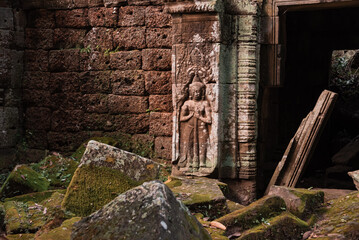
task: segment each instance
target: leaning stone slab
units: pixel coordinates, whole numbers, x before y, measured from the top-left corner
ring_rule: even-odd
[[[120,239],[143,240],[171,239],[175,240],[190,239],[211,239],[209,235],[195,218],[187,209],[184,205],[180,203],[166,185],[158,181],[151,181],[143,184],[120,195],[101,209],[78,222],[74,224],[74,229],[70,239],[75,240],[97,240]]]
[[[82,158],[79,166],[75,172],[67,191],[65,198],[62,204],[63,207],[79,216],[86,216],[96,211],[120,194],[132,188],[141,184],[146,181],[157,179],[160,165],[146,158],[141,157],[135,154],[121,150],[112,146],[94,141],[89,141],[85,152]]]
[[[229,212],[229,210],[226,204],[226,199],[221,190],[220,187],[225,188],[227,184],[222,183],[215,179],[211,179],[203,177],[192,177],[174,178],[172,177],[170,181],[165,184],[172,190],[175,195],[177,199],[181,200],[189,209],[193,213],[200,213],[209,218],[214,219],[219,217]]]
[[[310,229],[307,223],[288,212],[285,212],[280,215],[273,218],[269,219],[262,224],[254,228],[250,229],[246,231],[240,236],[239,240],[251,240],[264,239],[287,240],[289,239],[296,240],[294,239],[301,240],[304,233]]]
[[[359,189],[359,170],[355,170],[357,171],[348,172],[348,175],[353,178],[353,181],[358,191]]]
[[[324,193],[321,191],[309,190],[305,189],[293,188],[289,188],[281,186],[275,186],[275,185],[270,188],[268,195],[273,195],[281,197],[285,202],[288,210],[295,215],[303,219],[305,219],[308,217],[324,203]]]
[[[33,192],[39,192],[46,191],[50,184],[48,180],[39,173],[38,173],[26,165],[17,165],[14,169],[10,174],[2,186],[0,190],[0,198],[6,198]]]
[[[261,199],[243,208],[233,212],[215,220],[216,221],[222,223],[226,228],[226,234],[229,235],[246,230],[255,226],[261,223],[267,219],[271,218],[278,215],[282,212],[286,210],[286,205],[283,199],[277,196],[266,196]]]

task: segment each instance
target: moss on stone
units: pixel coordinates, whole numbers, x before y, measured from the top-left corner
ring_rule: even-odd
[[[285,212],[280,215],[267,220],[261,224],[255,227],[244,232],[239,239],[244,240],[252,240],[267,239],[286,240],[291,239],[295,240],[296,239],[301,240],[304,232],[308,231],[310,229],[307,223],[295,216],[288,212]]]
[[[0,203],[0,230],[1,232],[4,226],[5,216],[5,209],[3,205],[3,204]]]
[[[64,194],[66,191],[65,189],[62,189],[58,190],[50,190],[42,192],[38,192],[21,195],[10,198],[6,198],[5,201],[10,201],[25,202],[32,201],[36,203],[39,203],[51,197],[56,192]]]
[[[171,177],[171,181],[170,181],[166,183],[165,184],[170,188],[178,187],[182,185],[182,181],[181,180],[177,178]]]
[[[23,233],[21,234],[15,234],[7,235],[6,237],[10,240],[34,240],[35,238],[35,234],[27,233]]]
[[[35,171],[29,167],[25,165],[17,165],[14,169],[9,175],[5,182],[0,190],[0,197],[4,198],[7,197],[11,197],[32,192],[39,192],[46,191],[50,185],[49,181],[40,174]]]
[[[124,174],[117,170],[105,167],[98,167],[86,165],[83,165],[76,170],[73,178],[68,188],[62,205],[65,209],[74,213],[78,216],[86,216],[94,212],[112,200],[118,195],[132,188],[141,184],[143,182],[137,182],[132,180]]]
[[[229,212],[233,212],[243,208],[246,207],[240,204],[227,199],[226,202],[227,206],[229,210]]]
[[[66,158],[60,155],[50,155],[43,160],[39,163],[33,164],[31,166],[34,170],[40,173],[49,181],[51,186],[58,188],[66,188],[69,184],[74,173],[76,169],[79,164],[78,162],[71,158]]]
[[[69,240],[71,239],[72,227],[74,223],[82,219],[79,217],[75,217],[64,221],[61,225],[60,227],[56,228],[53,229],[40,235],[35,239],[39,240],[60,240],[58,239],[65,240]]]
[[[309,219],[312,213],[319,209],[321,205],[324,201],[324,192],[320,191],[316,191],[298,188],[294,188],[296,189],[292,189],[289,191],[295,195],[295,196],[299,197],[302,203],[301,204],[296,210],[292,209],[291,210],[292,213],[301,218],[305,219]]]
[[[267,196],[243,208],[228,214],[216,220],[214,220],[224,224],[227,228],[227,233],[231,234],[235,232],[242,231],[253,227],[267,220],[268,219],[278,215],[282,212],[286,210],[286,206],[284,200],[277,196]]]

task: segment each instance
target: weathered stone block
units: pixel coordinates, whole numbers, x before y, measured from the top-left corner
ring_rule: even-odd
[[[89,72],[83,72],[80,74],[80,78],[81,86],[80,88],[81,92],[86,93],[93,93],[91,94],[100,93],[109,93],[111,88],[111,77],[112,73],[109,71],[93,71]]]
[[[0,129],[4,130],[7,129],[14,129],[19,127],[19,109],[15,107],[2,107],[0,111]]]
[[[48,62],[49,64],[48,56],[48,52],[43,50],[25,50],[25,69],[29,71],[47,71],[48,69]]]
[[[51,92],[55,89],[54,88],[52,84],[50,84],[50,74],[49,72],[35,71],[26,71],[24,72],[23,83],[23,88],[26,89],[45,90],[47,90]]]
[[[75,7],[80,8],[85,8],[89,6],[89,2],[91,2],[91,0],[73,0],[73,3]],[[101,0],[98,0],[98,2],[101,2]]]
[[[44,0],[30,0],[28,1],[24,1],[22,4],[23,9],[37,9],[44,8]]]
[[[150,94],[170,94],[172,91],[171,76],[171,72],[155,71],[146,71],[145,74],[145,83],[146,91]]]
[[[113,35],[114,47],[116,48],[129,50],[134,49],[140,49],[145,48],[146,44],[145,37],[145,28],[143,27],[132,27],[128,28],[120,28],[114,31]]]
[[[3,48],[10,48],[10,46],[14,43],[12,43],[14,39],[14,31],[8,30],[0,30],[0,47]]]
[[[85,8],[79,8],[81,9],[65,10],[60,10],[55,12],[56,26],[59,27],[71,27],[78,28],[85,27],[89,26],[88,19],[88,10]]]
[[[121,6],[127,3],[127,0],[104,0],[104,3],[105,7],[112,7]]]
[[[83,122],[84,112],[81,110],[70,110],[62,111],[64,110],[60,110],[53,112],[51,118],[51,130],[60,132],[67,131],[73,131],[73,132],[82,130],[83,128]]]
[[[113,49],[113,33],[112,35],[113,30],[109,28],[97,27],[93,27],[86,35],[84,41],[84,47],[90,51],[97,51],[102,50],[103,52],[107,50],[108,51]]]
[[[84,43],[84,39],[86,34],[86,30],[80,29],[57,28],[56,28],[54,31],[54,47],[59,49],[68,48],[82,48]]]
[[[77,222],[82,218],[79,217],[73,217],[73,218],[63,221],[61,225],[52,229],[48,231],[44,231],[39,234],[36,234],[36,238],[39,240],[45,240],[52,239],[55,237],[61,237],[61,239],[71,239],[71,229],[73,228],[73,224]]]
[[[30,107],[32,108],[27,108],[26,113],[25,123],[25,127],[28,129],[44,130],[48,130],[50,129],[51,119],[51,113],[50,109],[46,108],[38,107]]]
[[[185,207],[178,202],[171,191],[162,183],[158,181],[146,182],[146,183],[119,196],[99,211],[75,224],[72,236],[72,240],[78,240],[83,238],[104,240],[109,238],[116,239],[126,236],[132,239],[160,239],[158,238],[170,239],[174,236],[179,239],[212,239],[199,222],[195,219]],[[125,224],[132,221],[137,224]],[[176,219],[176,221],[170,221],[170,219]],[[102,226],[100,230],[97,226]]]
[[[84,132],[66,132],[62,130],[59,132],[48,132],[47,135],[48,140],[49,148],[54,150],[55,151],[67,152],[71,152],[75,151],[78,146],[85,141],[89,137],[89,133],[88,131]]]
[[[96,8],[90,8],[88,14],[90,26],[94,26],[98,27],[102,26],[107,27],[113,27],[117,25],[117,23],[118,9],[116,8],[98,7]]]
[[[140,51],[136,50],[132,51],[122,51],[118,52],[110,53],[110,63],[111,69],[122,70],[136,70],[141,69],[141,64],[142,56]]]
[[[110,113],[114,114],[123,113],[145,113],[148,108],[148,97],[136,96],[119,96],[110,94],[108,99],[109,109]]]
[[[132,134],[137,133],[137,134],[142,133],[147,133],[149,130],[149,121],[150,117],[147,113],[145,114],[134,114],[116,115],[114,119],[113,128],[114,130],[126,133]]]
[[[32,10],[28,12],[27,19],[27,27],[33,28],[52,29],[55,27],[55,13],[52,11],[51,11],[44,9],[35,9],[37,10]]]
[[[144,76],[142,71],[113,71],[111,75],[112,91],[113,94],[122,95],[144,95],[145,93],[145,83]]]
[[[150,115],[150,127],[149,131],[151,135],[158,136],[171,136],[172,134],[172,113],[165,113],[151,112]]]
[[[159,27],[170,27],[172,23],[172,19],[170,14],[166,13],[163,6],[150,6],[146,8],[146,12],[145,14],[146,18],[145,21],[146,27],[154,27],[152,28]]]
[[[46,90],[34,90],[24,89],[23,92],[23,101],[27,103],[28,107],[29,106],[50,107],[54,105],[53,104],[51,101],[50,92]]]
[[[46,150],[44,149],[48,149],[47,138],[47,131],[45,130],[39,130],[31,129],[27,129],[25,135],[26,143],[29,148],[41,149]]]
[[[173,111],[172,106],[172,95],[150,95],[149,98],[149,110],[159,112],[157,111],[164,112],[171,112]]]
[[[171,43],[172,38],[171,29],[169,28],[148,28],[146,32],[146,44],[148,48],[170,48],[172,45],[172,41]]]
[[[142,51],[143,67],[144,70],[170,70],[171,68],[171,50],[169,49],[146,49]]]
[[[72,93],[77,92],[80,90],[80,86],[81,84],[79,80],[79,73],[75,72],[66,72],[62,73],[51,73],[50,80],[50,84],[52,89],[60,89],[62,92],[67,93]]]
[[[122,7],[119,9],[119,13],[118,26],[144,26],[145,24],[145,7],[131,6],[124,6],[126,7]]]
[[[91,140],[87,145],[86,150],[81,159],[81,163],[76,171],[67,191],[65,198],[62,204],[64,208],[81,216],[86,216],[99,209],[104,205],[111,201],[119,193],[121,193],[148,180],[154,179],[158,176],[159,166],[153,161],[108,145]],[[87,190],[90,185],[91,191]]]
[[[83,95],[82,100],[83,106],[85,111],[91,113],[104,113],[108,112],[107,96],[108,95],[96,93],[98,94],[87,94]],[[87,124],[84,125],[87,126]]]
[[[75,7],[73,0],[48,0],[44,1],[44,7],[47,9],[70,9],[74,7]]]
[[[88,0],[88,3],[89,7],[94,7],[103,6],[103,0]]]
[[[6,29],[13,30],[14,26],[13,17],[13,13],[12,8],[2,8],[1,6],[0,11],[0,16],[2,16],[0,22],[0,29]]]
[[[80,70],[84,71],[97,70],[109,70],[110,68],[110,55],[104,53],[99,51],[94,51],[86,52],[81,49],[80,52]]]
[[[172,155],[172,138],[170,137],[156,137],[155,140],[155,150],[157,157],[159,157],[165,159],[170,160]]]
[[[49,70],[52,71],[57,72],[78,71],[79,69],[80,59],[79,50],[77,49],[65,49],[63,50],[53,50],[49,52]]]
[[[85,131],[86,129],[94,131],[100,131],[109,130],[107,131],[114,129],[112,128],[113,124],[113,116],[111,115],[105,114],[92,113],[88,114],[85,114],[83,120],[84,127]]]

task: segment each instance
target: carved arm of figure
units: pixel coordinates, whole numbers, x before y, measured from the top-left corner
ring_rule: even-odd
[[[213,123],[212,122],[211,115],[211,109],[208,103],[206,102],[205,101],[205,106],[202,106],[202,109],[200,109],[200,114],[198,115],[198,119],[199,119],[203,122],[209,124]]]
[[[180,117],[180,121],[183,122],[188,120],[193,117],[193,111],[191,114],[189,111],[188,105],[184,105],[181,111]]]

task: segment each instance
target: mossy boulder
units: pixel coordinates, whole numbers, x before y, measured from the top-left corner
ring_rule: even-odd
[[[8,240],[34,240],[35,238],[35,234],[29,233],[24,233],[20,234],[11,234],[6,236]]]
[[[54,154],[48,156],[40,162],[35,164],[31,164],[31,168],[40,173],[50,182],[50,186],[57,188],[67,188],[71,180],[73,175],[79,164],[80,163],[72,158],[66,158],[59,154]]]
[[[313,233],[309,239],[344,239],[353,240],[359,239],[359,192],[357,191],[330,201],[329,201],[327,206],[326,211],[320,221],[316,223],[315,229]]]
[[[7,198],[3,201],[12,201],[23,202],[27,202],[31,201],[37,203],[39,203],[45,200],[50,198],[54,193],[60,193],[64,194],[66,191],[65,189],[61,189],[59,190],[49,190],[42,192],[37,192],[21,195],[10,198]]]
[[[67,190],[65,198],[62,204],[63,207],[79,216],[86,216],[99,209],[120,194],[147,181],[158,178],[159,169],[159,165],[150,160],[105,144],[94,141],[90,141],[87,146],[86,150]]]
[[[283,199],[277,196],[266,196],[261,199],[243,208],[228,214],[222,217],[214,220],[221,223],[227,227],[226,234],[228,235],[246,230],[266,221],[269,219],[282,213],[280,212],[286,211],[286,207],[285,203]]]
[[[70,240],[73,226],[74,222],[75,223],[82,219],[79,217],[75,217],[64,221],[60,226],[49,231],[36,236],[36,240],[60,240],[58,239],[65,240]]]
[[[120,195],[101,209],[78,222],[74,224],[74,229],[70,239],[75,240],[86,239],[91,240],[126,239],[138,240],[177,239],[211,239],[209,235],[202,226],[183,204],[178,201],[168,187],[160,181],[143,182],[143,184]]]
[[[200,213],[207,217],[211,219],[215,219],[228,213],[229,211],[226,204],[226,199],[223,194],[219,186],[224,184],[215,179],[211,179],[203,177],[189,177],[177,178],[171,177],[170,180],[166,182],[166,185],[172,190],[176,197],[180,200],[189,208],[191,212],[196,213]]]
[[[3,198],[7,197],[11,197],[28,193],[33,192],[39,192],[46,191],[50,184],[48,180],[41,174],[35,171],[26,165],[17,165],[14,169],[9,175],[5,182],[2,186],[0,190],[0,197]]]
[[[307,223],[295,216],[288,212],[284,212],[277,216],[267,220],[261,224],[244,232],[239,238],[241,240],[258,240],[263,239],[284,240],[289,240],[287,239],[296,240],[301,240],[304,233],[310,229]]]
[[[281,197],[285,202],[288,210],[297,216],[303,219],[306,219],[310,217],[312,213],[313,213],[321,207],[324,202],[324,192],[315,190],[311,190],[298,188],[291,188],[282,186],[278,186],[272,185],[268,194],[269,195],[275,195]]]

